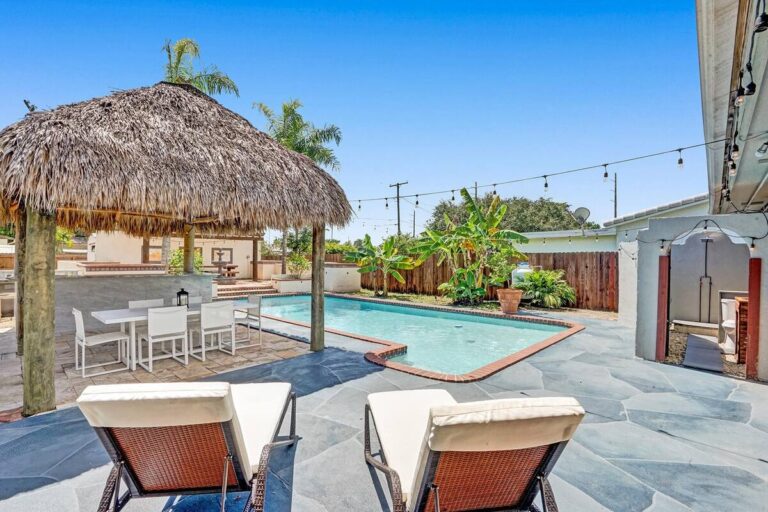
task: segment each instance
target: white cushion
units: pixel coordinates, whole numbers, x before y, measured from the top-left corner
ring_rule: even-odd
[[[94,346],[116,341],[123,340],[128,340],[129,336],[125,333],[121,332],[111,332],[107,333],[103,333],[91,335],[87,335],[85,338],[84,343],[87,346]]]
[[[77,400],[79,407],[90,424],[95,427],[155,427],[227,422],[233,418],[234,410],[230,393],[230,385],[225,382],[184,382],[180,383],[147,383],[88,386]]]
[[[430,413],[430,425],[429,446],[432,451],[494,451],[522,449],[558,443],[570,439],[586,413],[577,400],[569,397],[543,397],[534,398],[504,399],[465,403],[452,406],[433,407]]]
[[[291,390],[291,385],[287,383],[258,383],[254,384],[237,384],[230,387],[235,413],[233,418],[235,437],[242,466],[247,471],[249,467],[253,475],[257,471],[263,447],[274,440],[278,432],[281,415]]]
[[[452,396],[444,389],[428,390],[395,391],[370,394],[368,400],[375,423],[376,431],[380,440],[381,449],[388,465],[398,473],[404,498],[407,502],[415,476],[419,454],[425,438],[429,417],[430,408],[434,406],[457,404]]]

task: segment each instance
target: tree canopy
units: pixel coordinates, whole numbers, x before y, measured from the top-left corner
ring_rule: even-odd
[[[167,57],[164,80],[173,83],[188,84],[209,95],[225,93],[232,93],[239,97],[239,91],[235,83],[230,77],[213,66],[199,70],[195,69],[195,61],[200,57],[200,47],[195,40],[188,38],[182,38],[173,43],[168,39],[162,48]]]
[[[499,228],[521,232],[553,231],[579,228],[578,224],[571,214],[570,205],[564,202],[557,202],[543,197],[535,200],[522,197],[513,197],[509,198],[500,198],[500,203],[507,205],[507,211]],[[448,227],[445,222],[445,215],[455,224],[460,224],[467,221],[469,214],[464,199],[460,201],[444,200],[437,204],[427,225],[427,229],[436,230],[444,230]],[[495,196],[489,193],[478,199],[478,206],[482,208],[489,208]],[[596,229],[600,225],[588,221],[583,227],[587,229]]]

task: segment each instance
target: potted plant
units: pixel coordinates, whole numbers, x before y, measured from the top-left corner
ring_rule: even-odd
[[[514,261],[521,255],[518,251],[505,248],[495,252],[488,258],[488,266],[490,271],[489,278],[490,284],[498,287],[496,291],[500,303],[501,311],[505,314],[513,314],[517,312],[523,295],[523,291],[515,287],[512,278],[512,273],[516,267]]]
[[[574,289],[564,280],[564,270],[537,270],[525,275],[517,284],[521,291],[525,293],[530,299],[532,305],[547,308],[559,308],[576,303],[576,294]]]

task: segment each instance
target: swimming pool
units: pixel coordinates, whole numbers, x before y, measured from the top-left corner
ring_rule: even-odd
[[[429,373],[445,376],[478,376],[480,369],[491,367],[495,371],[515,362],[508,360],[520,354],[524,357],[557,341],[582,328],[566,322],[536,319],[513,319],[492,315],[483,315],[386,303],[333,296],[327,296],[325,300],[325,329],[388,345],[388,349],[376,352],[369,360],[407,371],[411,368],[422,370],[409,372],[425,376]],[[310,320],[310,297],[306,295],[264,297],[261,310],[264,315],[300,324],[308,324]],[[462,380],[477,380],[477,378],[467,378]]]

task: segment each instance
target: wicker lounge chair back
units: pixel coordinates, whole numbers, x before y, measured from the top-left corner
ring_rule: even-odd
[[[509,509],[529,511],[538,490],[545,498],[545,510],[557,510],[546,479],[565,446],[584,416],[584,410],[575,399],[564,397],[545,398],[494,400],[432,407],[425,439],[411,496],[415,498],[412,503],[413,509],[419,511],[454,510],[471,511]]]
[[[78,400],[78,404],[107,450],[115,465],[115,486],[122,479],[129,487],[124,499],[130,496],[171,495],[220,492],[226,479],[228,490],[249,490],[250,471],[244,471],[239,450],[233,432],[234,409],[229,383],[132,384],[109,386],[92,386],[86,389]]]

